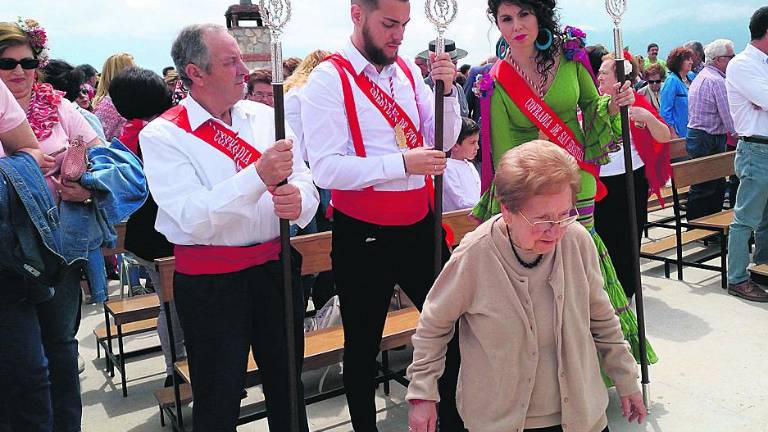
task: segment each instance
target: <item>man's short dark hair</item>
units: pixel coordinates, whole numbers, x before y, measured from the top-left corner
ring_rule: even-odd
[[[750,20],[749,27],[750,32],[751,36],[751,40],[758,40],[763,38],[768,30],[768,5],[760,8],[755,11]]]
[[[162,77],[165,78],[168,72],[172,70],[175,70],[175,67],[173,66],[167,66],[162,69]]]
[[[656,48],[659,49],[659,48],[658,44],[654,43],[652,43],[648,45],[646,52],[650,51],[652,48]]]
[[[109,94],[118,113],[123,117],[130,120],[135,119],[148,119],[161,114],[172,106],[172,94],[161,77],[151,70],[135,67],[130,67],[118,74],[110,83]]]

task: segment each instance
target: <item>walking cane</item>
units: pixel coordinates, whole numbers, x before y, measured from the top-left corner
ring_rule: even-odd
[[[293,319],[294,313],[292,277],[290,234],[290,225],[288,219],[280,219],[281,261],[284,286],[284,306],[288,371],[289,406],[290,432],[299,432],[299,404],[297,387],[299,383],[296,365],[296,349],[294,332],[295,328]],[[291,17],[291,7],[290,0],[260,0],[260,8],[263,21],[270,30],[272,70],[272,83],[274,98],[275,141],[285,139],[285,120],[283,87],[284,73],[283,69],[281,37],[283,29]],[[287,179],[278,184],[280,186],[287,184]]]
[[[438,34],[435,46],[435,55],[445,53],[445,41],[444,34],[448,26],[455,20],[458,9],[457,0],[425,0],[425,13],[428,19],[434,26]],[[438,276],[442,268],[442,244],[443,238],[442,231],[443,193],[443,175],[434,175],[434,275]],[[443,138],[444,112],[444,82],[438,79],[435,83],[435,115],[434,146],[435,150],[443,151],[444,147]]]
[[[644,404],[648,409],[650,405],[650,394],[646,339],[643,295],[639,259],[639,243],[636,212],[635,187],[633,174],[628,107],[624,106],[620,108],[621,116],[622,136],[625,172],[626,192],[628,207],[628,219],[632,252],[632,274],[635,291],[641,363],[641,378]],[[622,33],[620,26],[622,17],[627,7],[627,0],[605,0],[606,11],[614,22],[614,31],[615,65],[619,83],[623,84],[626,79],[624,64]]]

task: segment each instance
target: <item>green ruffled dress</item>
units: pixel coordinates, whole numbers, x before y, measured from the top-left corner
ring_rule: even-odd
[[[613,144],[618,116],[610,116],[608,112],[608,98],[599,95],[589,72],[579,63],[562,59],[560,63],[552,84],[543,99],[573,132],[577,140],[585,145],[585,159],[601,165],[607,164],[609,149]],[[594,228],[594,211],[596,188],[596,181],[590,174],[581,171],[581,189],[577,197],[577,207],[580,223],[589,230],[599,253],[604,287],[619,318],[625,339],[629,342],[635,359],[639,362],[640,356],[637,320],[633,312],[628,306],[628,301],[617,276],[606,247]],[[504,153],[515,146],[539,138],[539,130],[518,108],[501,85],[496,84],[491,100],[491,130],[493,162],[495,167]],[[472,212],[473,216],[483,221],[500,212],[499,204],[495,197],[495,188],[492,184]],[[646,342],[649,364],[656,363],[657,357],[650,344]],[[586,132],[582,130],[577,118],[577,106],[582,110]]]

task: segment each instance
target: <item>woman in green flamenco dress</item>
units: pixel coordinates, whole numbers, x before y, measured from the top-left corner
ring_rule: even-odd
[[[604,287],[621,322],[623,334],[630,345],[635,359],[640,361],[637,321],[616,274],[606,247],[594,229],[594,205],[605,193],[604,187],[597,180],[600,166],[610,161],[607,153],[618,150],[612,126],[618,122],[620,107],[632,105],[635,97],[627,84],[618,90],[614,98],[599,95],[583,48],[586,35],[578,29],[567,27],[561,32],[555,13],[556,0],[488,0],[488,11],[502,34],[498,55],[500,59],[489,74],[478,78],[475,91],[480,95],[484,121],[484,133],[490,135],[491,146],[484,137],[486,153],[483,158],[483,185],[485,192],[472,212],[473,216],[483,221],[500,212],[499,204],[494,197],[494,187],[490,182],[492,161],[494,167],[506,151],[520,144],[537,139],[552,141],[569,151],[581,163],[581,189],[577,197],[578,220],[591,234],[600,255]],[[651,347],[647,345],[648,362],[652,364],[658,359]],[[583,120],[579,121],[577,107],[581,110]],[[487,153],[490,146],[492,158]]]

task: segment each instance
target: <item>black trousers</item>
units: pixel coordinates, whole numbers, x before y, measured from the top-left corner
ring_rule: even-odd
[[[628,299],[635,295],[635,289],[632,271],[633,257],[631,246],[631,239],[627,225],[628,205],[625,190],[626,185],[625,174],[603,177],[599,178],[606,186],[609,194],[600,201],[596,202],[595,211],[595,229],[602,239],[606,246],[620,282]],[[635,188],[635,214],[637,219],[638,245],[642,230],[648,219],[647,211],[648,193],[649,185],[643,167],[633,171]]]
[[[375,386],[374,379],[377,372],[376,357],[378,353],[383,329],[395,284],[399,285],[420,310],[434,281],[433,260],[433,218],[431,214],[418,223],[408,226],[377,226],[353,218],[334,210],[334,224],[332,244],[333,269],[339,294],[345,338],[344,363],[344,383],[353,429],[357,432],[376,432]],[[459,361],[458,340],[456,336],[449,346],[446,362],[446,370],[440,382],[441,401],[439,409],[441,432],[463,431],[464,427],[454,405]],[[445,262],[450,254],[444,245],[443,256]]]
[[[174,277],[174,293],[179,320],[184,332],[193,391],[195,396],[193,408],[193,428],[197,431],[235,431],[240,407],[241,394],[246,382],[247,361],[249,348],[253,350],[254,358],[259,367],[265,397],[270,431],[290,431],[288,370],[283,307],[283,289],[281,265],[279,261],[274,261],[234,273],[218,275],[189,276],[176,273]],[[304,349],[303,328],[302,291],[295,276],[293,294],[297,374],[300,378]],[[303,401],[303,387],[299,378],[296,388],[299,393],[300,416],[299,423],[303,431],[308,431],[305,407]]]

